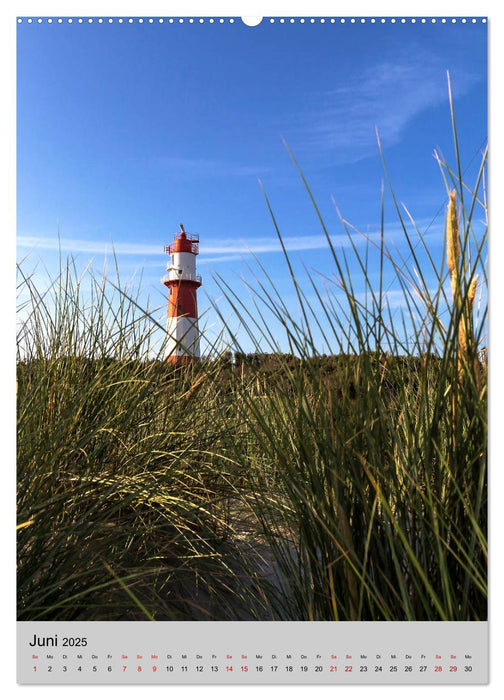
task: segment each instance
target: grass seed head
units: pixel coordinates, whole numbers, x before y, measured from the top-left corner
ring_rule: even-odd
[[[476,294],[479,275],[475,275],[472,279],[468,291],[468,301],[469,309],[472,310],[474,305],[474,302]]]
[[[452,280],[452,289],[453,287],[453,279],[457,272],[457,267],[460,251],[460,247],[459,228],[456,205],[456,190],[451,190],[449,197],[449,202],[447,211],[446,224],[448,267]]]

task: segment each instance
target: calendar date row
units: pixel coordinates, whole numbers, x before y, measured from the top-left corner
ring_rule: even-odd
[[[466,664],[461,666],[453,664],[447,665],[408,664],[404,665],[396,664],[387,665],[379,664],[362,664],[324,665],[320,664],[312,665],[281,665],[277,664],[269,665],[198,665],[194,666],[169,664],[168,665],[148,664],[93,665],[88,667],[82,664],[75,666],[67,664],[42,664],[32,666],[33,672],[50,673],[64,673],[72,671],[100,673],[190,673],[288,673],[347,673],[370,674],[427,672],[442,673],[470,673],[474,670],[472,665]]]

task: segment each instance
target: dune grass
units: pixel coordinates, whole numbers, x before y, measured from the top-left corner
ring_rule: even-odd
[[[327,238],[335,273],[324,295],[318,278],[308,273],[302,282],[296,278],[286,248],[283,253],[300,305],[294,316],[264,271],[253,290],[254,305],[243,302],[243,292],[218,279],[221,291],[258,354],[249,361],[224,316],[236,362],[216,354],[179,370],[167,365],[151,340],[158,324],[129,291],[86,272],[87,293],[70,261],[44,296],[19,266],[24,314],[19,330],[18,392],[18,619],[470,620],[487,619],[487,363],[480,358],[486,326],[486,229],[475,223],[486,217],[485,153],[474,185],[464,182],[458,153],[454,170],[439,156],[449,204],[445,247],[439,259],[432,257],[427,239],[391,194],[409,251],[403,260],[388,245],[383,220],[379,239],[356,245],[354,229],[342,219],[350,246],[338,251],[300,169],[298,169]],[[290,354],[283,353],[266,320],[272,313],[283,326]],[[392,309],[387,291],[391,285],[403,295],[399,311]],[[378,258],[379,283],[373,282],[371,256]],[[322,335],[327,354],[322,356],[314,338]],[[282,233],[266,198],[281,243]]]
[[[52,293],[41,297],[28,277],[20,282],[31,306],[19,330],[18,393],[18,619],[110,619],[212,617],[227,617],[242,604],[236,571],[229,567],[228,559],[239,560],[240,553],[228,545],[228,558],[215,548],[228,537],[227,513],[229,458],[224,451],[232,425],[226,420],[212,371],[195,365],[182,371],[171,368],[158,358],[149,357],[153,323],[130,296],[115,292],[89,270],[84,279],[92,288],[85,299],[70,263],[52,286]],[[215,602],[214,588],[227,591],[227,599]]]

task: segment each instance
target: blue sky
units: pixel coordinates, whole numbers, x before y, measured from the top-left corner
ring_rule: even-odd
[[[211,335],[219,333],[221,321],[207,299],[221,296],[214,279],[217,273],[245,300],[249,295],[240,278],[254,286],[252,251],[271,276],[287,307],[296,316],[295,295],[258,179],[262,182],[300,280],[305,266],[316,274],[322,288],[336,274],[323,231],[283,140],[291,147],[311,187],[336,247],[349,248],[336,208],[346,220],[376,241],[380,226],[383,171],[375,134],[378,129],[396,196],[406,204],[421,231],[427,230],[431,254],[441,256],[446,191],[433,152],[437,147],[455,165],[446,72],[450,72],[463,165],[469,182],[474,178],[487,137],[486,25],[482,23],[354,23],[271,23],[266,18],[259,27],[249,28],[241,22],[145,23],[26,23],[18,24],[17,105],[17,253],[26,269],[35,269],[43,286],[45,269],[54,276],[58,265],[58,229],[63,253],[74,255],[83,269],[92,258],[95,270],[102,271],[105,251],[114,246],[123,280],[143,272],[141,296],[164,315],[165,289],[160,283],[167,260],[162,247],[171,241],[180,221],[201,237],[198,271],[204,276],[199,302]],[[385,196],[385,237],[401,257],[406,251],[390,195]],[[390,303],[400,305],[397,285],[390,281]],[[247,350],[252,346],[243,333],[239,336]],[[225,302],[219,301],[225,317],[231,313]],[[356,292],[362,292],[355,267]],[[371,275],[378,275],[371,256]],[[315,295],[304,286],[311,301]]]

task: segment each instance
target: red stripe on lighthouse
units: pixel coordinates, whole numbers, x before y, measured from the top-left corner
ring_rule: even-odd
[[[196,283],[180,281],[180,282],[174,281],[167,284],[169,288],[168,313],[168,317],[185,316],[192,318],[197,319],[197,288]]]

